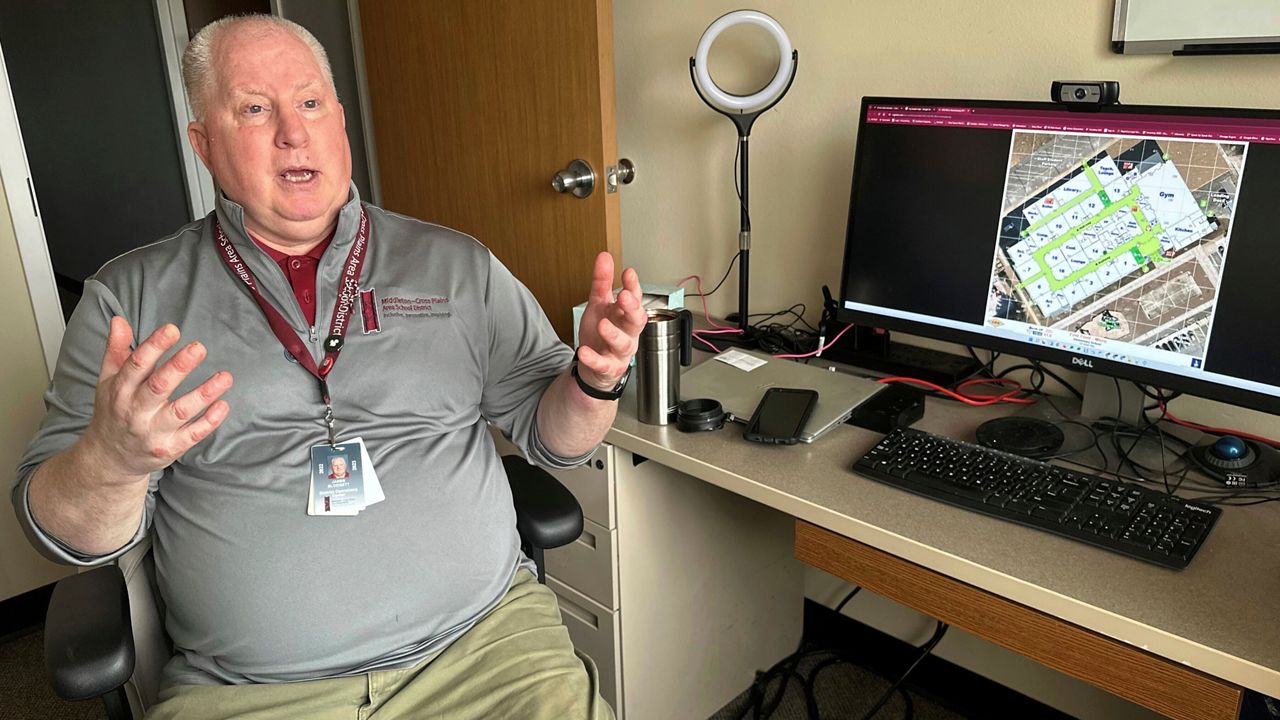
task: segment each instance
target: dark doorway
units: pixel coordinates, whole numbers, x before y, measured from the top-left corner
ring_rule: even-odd
[[[75,305],[82,282],[110,258],[168,235],[192,219],[153,3],[136,0],[42,0],[38,2],[0,0],[0,38],[42,221],[65,317]]]

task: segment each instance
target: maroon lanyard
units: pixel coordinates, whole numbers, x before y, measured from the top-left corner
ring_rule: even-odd
[[[329,441],[331,445],[336,443],[333,412],[327,378],[337,360],[344,343],[344,336],[356,301],[358,285],[369,237],[368,213],[362,208],[358,231],[344,265],[340,288],[334,307],[329,333],[324,342],[324,357],[318,367],[309,350],[283,316],[259,291],[255,277],[223,230],[219,222],[215,220],[215,240],[220,256],[234,274],[242,280],[261,309],[272,331],[291,356],[319,382],[321,399],[325,406],[324,420],[328,429]]]

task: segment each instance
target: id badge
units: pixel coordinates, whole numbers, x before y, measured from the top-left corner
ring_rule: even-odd
[[[322,444],[311,447],[310,482],[307,513],[313,516],[354,516],[368,506],[385,499],[362,438],[354,438],[337,445]]]

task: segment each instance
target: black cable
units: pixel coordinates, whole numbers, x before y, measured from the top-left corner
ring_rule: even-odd
[[[1149,388],[1146,384],[1134,382],[1137,389],[1149,398],[1158,402],[1166,403],[1182,395],[1182,391],[1168,391],[1158,388]]]
[[[740,711],[734,720],[743,720],[749,711],[754,710],[753,718],[759,719],[770,717],[782,700],[792,675],[798,675],[797,669],[801,659],[833,651],[824,649],[806,649],[807,642],[802,637],[796,651],[778,661],[766,671],[757,673],[751,687],[748,701]],[[778,676],[782,676],[782,684],[766,710],[765,701],[768,696],[768,688]]]
[[[1050,407],[1067,422],[1088,425],[1085,423],[1081,423],[1070,416],[1057,405],[1053,400],[1051,395],[1047,394],[1042,394],[1041,396]]]
[[[997,373],[993,373],[992,377],[1003,378],[1014,372],[1022,370],[1030,370],[1032,375],[1029,383],[1035,393],[1044,394],[1042,390],[1046,376],[1054,380],[1079,400],[1083,400],[1083,392],[1069,383],[1056,373],[1048,369],[1040,360],[1027,360],[1029,362],[1010,366]],[[1037,381],[1036,375],[1040,375]]]
[[[1113,447],[1119,455],[1118,469],[1122,471],[1126,464],[1144,481],[1153,482],[1151,478],[1145,477],[1144,472],[1156,473],[1156,469],[1144,465],[1136,461],[1132,456],[1133,451],[1153,430],[1160,445],[1160,459],[1159,480],[1164,486],[1166,494],[1175,495],[1175,486],[1171,486],[1169,480],[1170,472],[1167,461],[1168,450],[1165,437],[1176,441],[1185,447],[1190,447],[1190,443],[1175,436],[1167,435],[1158,424],[1165,418],[1167,411],[1163,408],[1169,397],[1158,389],[1154,394],[1144,387],[1139,386],[1139,390],[1147,397],[1156,401],[1156,404],[1142,407],[1140,413],[1142,421],[1140,425],[1135,426],[1117,418],[1102,418],[1112,422],[1111,433]],[[1118,414],[1122,416],[1123,398],[1118,379],[1114,379],[1117,393]],[[1127,448],[1123,447],[1120,441],[1121,437],[1133,437]],[[1147,414],[1152,410],[1160,410],[1160,416],[1153,420]],[[1185,475],[1187,461],[1183,457]],[[1121,433],[1122,427],[1127,432]]]
[[[937,626],[931,638],[920,648],[921,652],[911,664],[883,695],[877,703],[863,716],[861,720],[869,720],[876,715],[893,694],[902,684],[919,663],[929,655],[944,636],[949,626],[941,621],[937,621]]]
[[[802,322],[809,328],[815,331],[817,330],[803,319],[803,313],[807,310],[807,306],[803,303],[796,303],[791,306],[782,310],[770,313],[753,313],[748,315],[748,319],[759,317],[766,318],[755,324],[760,325],[775,317],[788,314],[792,315],[797,319],[792,321],[791,326],[798,322]],[[800,308],[799,312],[795,308]]]
[[[805,698],[811,720],[818,720],[816,695],[817,677],[821,671],[832,666],[850,661],[842,657],[833,657],[822,661],[809,672],[807,689],[810,694]],[[903,720],[908,720],[913,716],[914,708],[908,692],[902,686],[896,686],[897,690],[903,699],[906,710]]]
[[[840,614],[844,606],[855,596],[860,592],[861,588],[860,586],[854,586],[852,590],[841,601],[836,607],[834,611],[836,614]]]
[[[769,718],[781,702],[785,694],[790,679],[793,675],[800,678],[803,683],[804,678],[798,672],[799,663],[806,658],[829,653],[838,654],[836,650],[823,648],[817,649],[806,649],[807,642],[802,637],[795,651],[777,662],[767,670],[757,673],[750,689],[748,700],[734,720],[743,720],[749,711],[755,710],[753,718]],[[854,586],[835,608],[835,612],[839,614],[845,605],[860,592],[861,586]],[[767,702],[769,685],[781,675],[782,683],[778,691],[771,701]],[[812,686],[811,682],[806,685],[806,694],[812,694]]]
[[[720,280],[711,291],[703,293],[693,293],[689,295],[692,297],[708,297],[719,289],[727,278],[741,254],[741,249],[732,258],[724,274]]]
[[[747,319],[756,318],[764,318],[751,324],[756,342],[761,350],[773,354],[804,354],[817,348],[817,330],[802,317],[807,307],[804,303],[796,303],[788,308],[770,313],[756,313],[749,315]],[[793,319],[788,323],[772,323],[768,321],[783,315],[790,315]],[[794,327],[799,323],[804,325],[808,330]]]
[[[743,213],[746,217],[746,228],[751,228],[749,211],[742,196],[742,191],[739,182],[739,165],[741,149],[741,143],[735,143],[735,155],[733,169],[735,192],[740,204]]]
[[[1057,452],[1041,459],[1046,462],[1055,459],[1064,459],[1076,454],[1093,449],[1097,451],[1103,465],[1106,465],[1107,457],[1100,444],[1098,432],[1090,424],[1066,417],[1059,408],[1050,401],[1049,404],[1060,413],[1064,415],[1064,420],[1059,424],[1064,425],[1068,424],[1082,427],[1091,434],[1091,443],[1076,449]]]
[[[1159,426],[1159,422],[1165,417],[1166,412],[1162,403],[1156,406],[1160,411],[1160,416],[1153,421],[1148,419],[1151,429],[1154,429],[1159,440],[1160,444],[1161,477],[1167,495],[1174,496],[1174,491],[1169,482],[1169,477],[1167,460],[1166,456],[1167,452],[1165,441],[1165,434]]]
[[[1033,359],[1029,362],[1036,367],[1043,373],[1047,375],[1069,391],[1074,396],[1079,400],[1083,401],[1084,397],[1083,392],[1046,367],[1041,361]]]
[[[994,378],[994,364],[1001,354],[997,351],[989,351],[991,355],[989,360],[984,363],[978,355],[975,349],[971,346],[966,345],[965,347],[968,353],[975,362],[981,366],[960,381],[966,380],[981,376]]]

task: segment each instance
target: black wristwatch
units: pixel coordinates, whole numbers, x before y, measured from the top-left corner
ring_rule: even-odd
[[[614,387],[610,390],[601,390],[585,382],[578,373],[579,362],[576,351],[571,366],[571,373],[581,390],[587,395],[596,399],[614,401],[620,398],[630,377],[632,369],[630,365]]]

